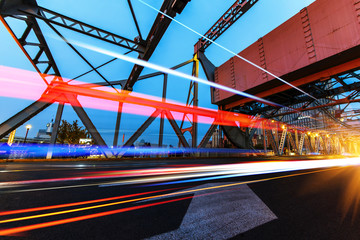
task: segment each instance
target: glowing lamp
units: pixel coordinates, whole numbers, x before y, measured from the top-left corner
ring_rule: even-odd
[[[26,130],[26,133],[24,139],[24,143],[26,143],[27,136],[29,131],[29,130],[33,127],[29,124],[25,126]]]

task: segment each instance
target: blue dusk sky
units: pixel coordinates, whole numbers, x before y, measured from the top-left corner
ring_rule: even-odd
[[[259,0],[259,2],[219,38],[216,42],[235,52],[239,52],[278,26],[315,0],[290,1],[286,0]],[[89,24],[128,38],[133,39],[138,35],[126,0],[110,0],[102,1],[100,5],[98,0],[38,0],[38,5]],[[177,23],[172,22],[149,61],[156,64],[169,68],[193,58],[193,46],[200,37]],[[200,33],[204,34],[234,2],[234,0],[191,0],[181,14],[176,16],[177,20]],[[38,21],[62,76],[71,79],[91,69],[63,42],[55,38],[56,35],[44,22]],[[0,24],[0,65],[33,71],[34,69],[2,24]],[[116,116],[115,112],[87,108],[86,111],[108,145],[112,145]],[[46,124],[55,116],[58,104],[54,104],[17,129],[16,136],[25,136],[25,125],[30,123],[33,127],[29,133],[30,138],[36,136],[39,129],[45,128]],[[142,36],[146,37],[152,25],[157,13],[137,0],[131,0],[139,23]],[[133,64],[117,60],[98,70],[110,81],[127,79],[131,71]],[[33,102],[29,100],[0,97],[0,124]],[[167,98],[185,103],[189,86],[189,80],[169,76]],[[122,144],[122,135],[125,134],[125,142],[148,117],[123,113],[120,127],[119,144]],[[124,54],[125,50],[62,28],[56,27],[66,38],[120,53]],[[133,90],[136,92],[161,97],[163,77],[154,77],[136,83]],[[233,56],[217,46],[211,45],[205,53],[215,66],[219,66]],[[95,67],[113,58],[78,47],[77,48]],[[152,143],[157,143],[160,122],[157,118],[138,140],[142,139]],[[216,109],[210,102],[210,91],[208,86],[199,85],[199,106]],[[164,144],[177,146],[178,140],[169,123],[165,120]],[[16,35],[22,34],[24,27],[23,23],[12,19],[6,18]],[[90,83],[103,81],[94,71],[76,80]],[[71,107],[66,104],[62,118],[71,122],[78,118]],[[143,0],[159,10],[163,0]],[[199,142],[207,130],[208,125],[199,124]],[[191,75],[192,65],[189,65],[178,70]],[[151,69],[144,69],[143,74],[155,72]],[[207,78],[201,69],[199,78]],[[131,53],[130,56],[137,58],[137,53]],[[192,137],[187,132],[186,139]]]

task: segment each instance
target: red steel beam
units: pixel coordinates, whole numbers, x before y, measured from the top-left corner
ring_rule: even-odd
[[[317,0],[281,25],[238,54],[296,86],[300,86],[324,78],[331,77],[330,71],[333,75],[343,72],[352,70],[359,67],[358,60],[360,56],[360,45],[358,41],[360,37],[360,1],[348,0]],[[290,88],[282,82],[245,62],[235,57],[233,57],[215,70],[215,82],[235,89],[264,97],[281,92]],[[215,103],[225,107],[237,106],[250,101],[239,96],[220,90],[215,91]]]
[[[313,82],[319,80],[324,81],[329,79],[333,76],[341,74],[357,68],[360,66],[360,58],[359,58],[352,61],[342,64],[336,66],[316,73],[299,79],[291,83],[295,86],[299,86]],[[281,92],[291,89],[290,85],[280,85],[280,86],[272,88],[257,94],[255,96],[262,98],[264,98],[275,94]],[[224,109],[230,109],[237,106],[240,106],[253,101],[253,99],[246,98],[226,104],[225,105]]]
[[[347,98],[343,98],[327,104],[315,106],[313,107],[303,108],[299,108],[295,109],[295,111],[286,112],[272,116],[273,117],[275,118],[280,116],[292,114],[305,111],[313,110],[321,108],[329,107],[343,104],[347,104],[351,103],[360,102],[360,99],[354,99],[350,100]]]

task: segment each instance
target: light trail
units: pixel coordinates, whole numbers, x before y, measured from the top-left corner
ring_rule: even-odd
[[[193,167],[192,169],[178,168],[178,174],[163,175],[159,175],[152,177],[132,179],[119,181],[100,186],[115,186],[129,184],[142,184],[159,182],[161,183],[152,185],[160,185],[175,184],[210,180],[223,179],[237,177],[250,176],[264,174],[276,173],[292,171],[307,170],[321,168],[342,167],[349,166],[360,165],[360,158],[345,158],[341,159],[321,160],[290,161],[266,162],[231,164],[208,166]]]
[[[83,43],[71,39],[67,41],[74,45],[106,55],[110,56],[129,62],[158,71],[169,74],[175,76],[183,78],[196,82],[200,83],[216,88],[242,96],[264,103],[268,105],[280,107],[286,107],[281,105],[247,93],[213,82],[190,75],[168,68],[158,65],[139,59],[128,56],[91,45]]]
[[[166,191],[175,190],[180,188],[176,188],[172,189],[169,189],[152,191],[140,193],[125,195],[100,199],[91,200],[79,202],[70,203],[47,206],[24,209],[6,211],[0,212],[0,216],[12,215],[17,214],[33,212],[40,211],[49,210],[53,209],[70,207],[82,205],[85,205],[94,203],[103,202],[121,199],[125,198],[129,198],[138,196],[151,194]],[[8,220],[2,220],[4,221],[0,221],[0,223],[9,222],[11,222]]]
[[[109,87],[103,87],[104,90],[93,89],[93,87],[100,87],[89,83],[87,88],[76,85],[70,85],[65,82],[55,82],[47,89],[45,94],[39,99],[45,89],[38,85],[36,76],[32,72],[3,66],[0,66],[0,80],[2,87],[0,90],[0,96],[36,100],[46,102],[51,102],[55,101],[64,102],[63,95],[78,95],[82,97],[79,101],[82,107],[118,112],[118,103],[121,102],[132,105],[138,105],[135,107],[123,107],[123,112],[139,115],[151,115],[154,111],[153,109],[172,111],[172,117],[178,120],[182,120],[182,114],[194,114],[198,115],[198,122],[202,123],[211,124],[229,125],[236,126],[235,121],[239,121],[245,126],[251,124],[252,120],[250,116],[243,114],[217,110],[200,107],[192,107],[172,101],[166,100],[166,102],[159,98],[143,94],[136,93],[123,90],[121,93],[113,93]],[[18,82],[17,88],[13,87],[14,80]],[[78,102],[72,102],[72,106],[79,106]],[[33,87],[29,91],[29,84]],[[28,77],[17,78],[21,76],[26,76]]]
[[[12,222],[28,220],[38,218],[53,216],[70,213],[89,210],[94,209],[106,207],[128,203],[136,202],[138,201],[151,199],[155,196],[151,196],[147,197],[144,197],[126,200],[115,202],[85,207],[66,210],[55,212],[40,214],[24,217],[15,218],[3,220],[0,220],[0,224]],[[115,197],[109,200],[99,199],[100,200],[86,201],[88,202],[92,202],[92,203],[108,201],[120,199],[133,197],[134,196],[138,196],[145,195],[158,192],[169,191],[168,189],[166,190],[160,190],[151,192],[128,195],[123,196]],[[81,203],[72,203],[72,206],[91,204],[89,203],[85,203],[79,202]],[[43,207],[50,209],[50,207],[53,207],[53,209],[60,208],[58,204],[54,206]],[[168,196],[167,194],[163,194],[161,195],[156,195],[159,196]],[[21,211],[26,211],[24,210],[18,210]]]
[[[36,224],[21,227],[17,227],[8,229],[0,230],[0,236],[12,235],[17,233],[38,229],[53,226],[79,221],[101,217],[115,214],[130,211],[158,205],[179,201],[192,198],[192,196],[188,196],[190,197],[187,197],[160,202],[147,204],[139,206],[130,207],[116,210],[104,212],[93,214],[82,216],[64,219],[55,221]]]
[[[0,20],[8,32],[14,40],[18,46],[22,51],[26,57],[29,61],[29,62],[39,74],[42,78],[42,81],[48,86],[49,84],[47,80],[43,77],[41,76],[41,72],[39,68],[37,67],[32,58],[21,44],[18,39],[14,32],[12,31],[10,27],[4,19],[3,16],[0,16]]]
[[[169,184],[200,181],[220,179],[255,175],[275,173],[323,168],[350,166],[360,165],[360,157],[355,157],[353,158],[346,158],[322,160],[284,161],[258,162],[231,164],[224,164],[205,166],[182,167],[174,168],[147,169],[111,172],[112,173],[107,172],[100,174],[96,174],[89,176],[80,176],[64,178],[60,178],[3,182],[0,185],[3,188],[26,185],[26,184],[59,182],[83,180],[91,180],[113,178],[128,178],[124,180],[109,182],[105,184],[102,183],[98,183],[99,186],[104,187],[134,184],[146,184],[160,182],[160,185]]]
[[[58,101],[63,102],[64,100],[63,95],[76,95],[83,97],[77,102],[70,102],[74,106],[78,106],[118,112],[118,103],[121,102],[132,105],[137,105],[137,107],[123,107],[122,111],[127,113],[139,115],[144,115],[148,116],[155,113],[153,109],[156,105],[156,110],[160,110],[171,111],[171,113],[165,114],[165,118],[173,118],[178,120],[182,120],[183,114],[190,115],[198,115],[198,123],[238,126],[236,122],[239,122],[244,128],[255,123],[251,116],[243,114],[199,107],[193,107],[167,100],[163,102],[163,99],[143,94],[136,93],[123,90],[119,93],[113,93],[109,87],[103,87],[101,91],[92,87],[100,87],[92,84],[87,84],[87,86],[71,85],[65,82],[55,82],[47,89],[46,94],[42,95],[44,89],[40,87],[37,81],[38,76],[31,72],[23,70],[2,66],[0,66],[0,79],[2,86],[0,89],[0,96],[22,98],[48,102]],[[13,88],[13,81],[19,83],[17,88]],[[280,129],[280,125],[276,126],[271,127]],[[260,118],[255,121],[263,121],[264,119]],[[266,123],[265,128],[271,128]],[[38,100],[39,94],[43,96]],[[31,90],[29,92],[29,86],[31,86]],[[159,113],[157,117],[162,117]]]
[[[24,217],[15,218],[3,220],[0,221],[0,224],[12,222],[28,220],[38,218],[53,216],[64,214],[95,209],[107,207],[117,205],[136,202],[145,200],[154,199],[152,198],[166,197],[178,195],[192,192],[194,190],[190,190],[188,191],[184,191],[166,194],[157,195],[153,196],[145,197],[138,198],[115,202],[97,205],[67,210],[55,212],[41,214]],[[198,189],[197,191],[202,191],[202,189]]]
[[[211,192],[213,193],[200,194],[193,196],[184,197],[175,199],[152,203],[131,207],[104,212],[87,215],[59,220],[37,224],[0,230],[0,235],[3,236],[10,235],[22,232],[58,225],[91,219],[120,213],[150,207],[183,200],[190,199],[207,195],[216,194],[219,192]],[[328,171],[334,169],[324,169],[322,170],[314,171],[310,172],[293,174],[289,175],[275,177],[260,179],[237,183],[225,184],[216,186],[200,188],[201,189],[194,189],[177,192],[166,194],[162,194],[153,196],[134,199],[129,201],[140,202],[146,200],[155,200],[160,198],[169,197],[197,192],[208,190],[214,190],[216,189],[232,187],[240,185],[273,180],[290,177],[299,176],[303,175]],[[54,215],[69,213],[65,211],[60,212],[50,213]],[[104,205],[95,205],[97,206],[92,206],[93,208],[104,207]],[[79,210],[77,211],[81,211],[84,209],[73,209],[72,211]],[[114,205],[123,203],[117,202],[112,204]],[[16,221],[27,220],[25,219],[20,219]],[[33,218],[35,216],[28,216]],[[44,215],[40,217],[46,217]]]
[[[137,58],[133,58],[129,56],[126,56],[122,54],[107,50],[106,49],[83,43],[75,40],[68,39],[67,42],[89,50],[117,58],[126,61],[161,72],[187,79],[196,82],[200,83],[238,95],[249,98],[262,103],[275,107],[283,108],[288,110],[293,111],[301,115],[305,114],[303,112],[268,100],[232,88],[213,82],[190,75],[168,68],[145,61]],[[291,86],[316,100],[318,100],[302,90],[288,83]],[[56,39],[56,37],[50,36]]]
[[[295,89],[308,96],[315,100],[317,100],[318,99],[308,93],[288,82],[269,71],[256,64],[223,46],[210,39],[191,28],[163,12],[157,9],[151,5],[147,3],[142,0],[137,0],[140,2],[150,8],[163,15],[187,29],[199,36],[209,41],[215,45],[226,51],[231,54],[253,66],[270,75]]]
[[[47,187],[39,188],[23,189],[11,190],[5,191],[1,191],[1,193],[17,193],[30,192],[41,191],[58,190],[75,188],[90,187],[97,186],[100,184],[106,184],[105,182],[103,183],[95,183],[87,184],[71,185],[55,187]]]

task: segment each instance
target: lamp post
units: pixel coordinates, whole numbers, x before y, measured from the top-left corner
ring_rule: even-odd
[[[28,133],[32,126],[29,124],[25,126],[27,130],[26,131],[25,138],[24,139],[24,143],[26,143],[26,141]]]

